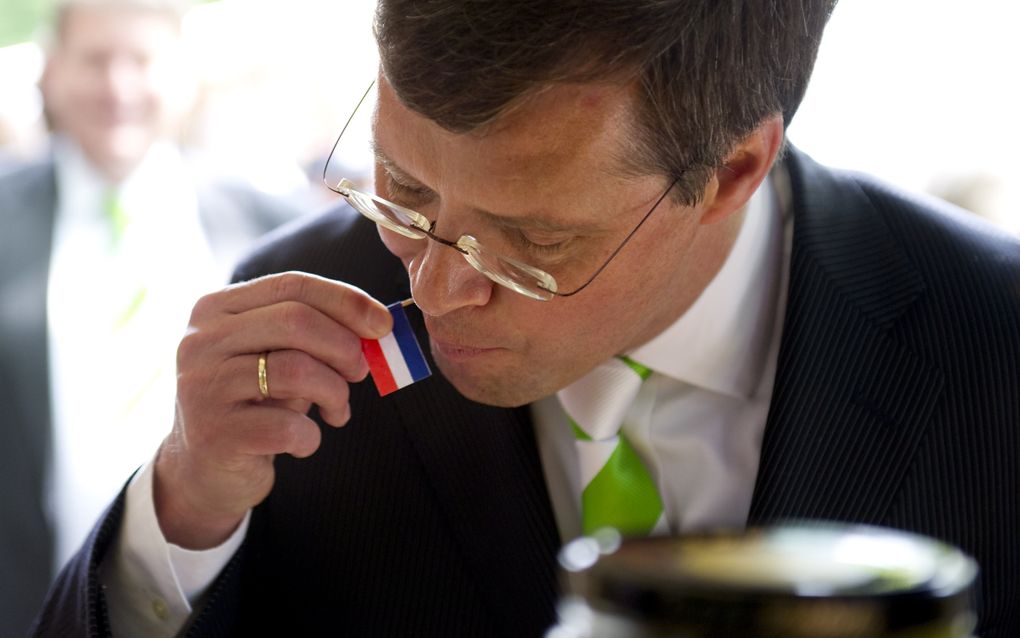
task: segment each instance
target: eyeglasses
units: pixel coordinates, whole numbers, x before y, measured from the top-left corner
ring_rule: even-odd
[[[472,235],[462,235],[455,242],[436,235],[436,224],[418,212],[357,189],[350,180],[342,178],[334,186],[327,177],[329,164],[343,136],[358,110],[374,86],[374,81],[368,87],[342,129],[324,165],[322,178],[326,187],[344,197],[353,208],[379,226],[410,239],[429,239],[458,251],[472,267],[496,283],[532,299],[546,301],[555,297],[570,297],[587,288],[618,254],[651,215],[676,183],[675,178],[638,223],[609,256],[584,283],[568,292],[559,291],[555,278],[543,270],[520,261],[488,250]]]

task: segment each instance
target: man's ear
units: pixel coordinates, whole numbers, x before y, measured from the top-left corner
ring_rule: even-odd
[[[705,224],[712,224],[720,221],[743,207],[762,182],[774,163],[782,146],[784,132],[782,117],[777,114],[764,121],[750,134],[742,140],[725,160],[723,166],[717,169],[707,188],[700,223]]]

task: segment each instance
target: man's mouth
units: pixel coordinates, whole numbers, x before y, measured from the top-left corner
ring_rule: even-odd
[[[452,342],[434,338],[430,338],[430,342],[435,352],[447,359],[454,360],[460,360],[473,358],[496,351],[498,348],[479,347],[458,342]]]

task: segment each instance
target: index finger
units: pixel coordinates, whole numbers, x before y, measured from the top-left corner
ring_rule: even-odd
[[[346,283],[307,273],[293,271],[269,275],[230,286],[199,301],[195,308],[196,313],[204,312],[206,303],[215,311],[236,314],[286,301],[297,301],[313,307],[361,337],[367,339],[378,339],[392,331],[392,317],[384,305],[359,288]]]

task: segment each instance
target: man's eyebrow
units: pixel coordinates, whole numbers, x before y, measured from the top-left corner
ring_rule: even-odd
[[[417,186],[419,185],[424,186],[420,181],[416,179],[404,170],[383,151],[375,141],[372,141],[372,148],[376,162],[382,166],[387,172],[401,180],[401,182]]]
[[[495,226],[513,229],[523,229],[553,232],[568,232],[574,234],[579,234],[591,231],[601,227],[591,223],[563,222],[552,219],[547,215],[538,212],[519,215],[502,215],[481,209],[471,208],[472,213],[486,220],[486,222]]]
[[[554,232],[565,232],[578,233],[598,231],[603,229],[603,225],[595,222],[561,221],[550,219],[549,215],[538,211],[521,214],[501,214],[472,206],[469,211],[494,226],[512,229],[524,229]],[[393,160],[373,141],[372,146],[376,161],[389,173],[395,177],[401,182],[410,186],[428,187],[403,169]]]

